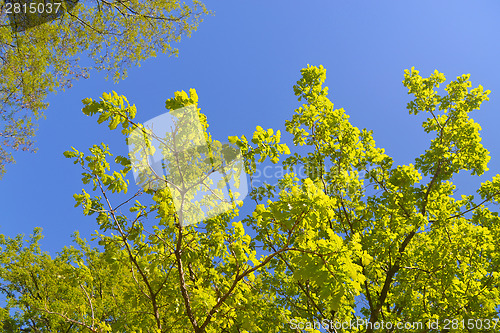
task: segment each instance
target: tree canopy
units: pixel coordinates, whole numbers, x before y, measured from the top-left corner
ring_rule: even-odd
[[[128,68],[160,53],[177,54],[177,50],[174,45],[183,36],[188,36],[195,30],[205,14],[209,13],[204,4],[197,0],[190,1],[186,4],[176,0],[138,0],[120,1],[93,0],[91,1],[51,1],[60,4],[57,15],[50,16],[44,6],[39,12],[32,14],[23,12],[15,14],[7,1],[1,5],[0,46],[0,138],[2,142],[0,149],[0,178],[5,172],[5,165],[14,161],[12,154],[14,150],[35,150],[33,139],[37,123],[48,106],[46,99],[48,93],[63,90],[71,86],[75,79],[87,77],[92,70],[104,70],[116,80],[125,77]],[[47,1],[35,0],[28,3],[43,4]],[[80,60],[79,55],[84,55],[86,59]],[[25,3],[22,1],[13,1],[12,3]]]
[[[405,71],[403,83],[413,97],[406,107],[410,114],[426,113],[423,129],[433,136],[427,149],[416,157],[413,164],[395,166],[392,159],[376,144],[370,131],[352,126],[344,109],[335,109],[324,83],[327,71],[322,67],[307,66],[294,88],[295,94],[303,103],[285,124],[295,146],[304,146],[300,153],[280,142],[281,132],[257,127],[250,141],[244,136],[228,138],[241,152],[247,173],[252,177],[259,163],[267,159],[282,166],[286,172],[277,184],[266,184],[251,191],[250,198],[255,204],[250,215],[240,216],[241,199],[227,211],[198,223],[182,225],[169,187],[133,187],[127,178],[134,164],[129,157],[113,156],[106,144],[92,146],[87,154],[74,148],[64,154],[83,169],[82,180],[85,188],[73,197],[86,215],[94,216],[100,230],[89,243],[75,234],[76,247],[67,247],[53,258],[40,250],[41,231],[37,228],[29,239],[0,237],[0,275],[2,292],[7,302],[1,314],[5,332],[311,332],[394,332],[406,328],[413,332],[498,332],[500,222],[498,214],[486,205],[499,203],[500,175],[482,183],[475,196],[454,197],[453,176],[462,170],[476,176],[485,173],[490,156],[480,139],[480,126],[470,118],[470,112],[479,109],[490,93],[479,86],[472,90],[468,75],[463,75],[447,84],[442,95],[436,90],[446,79],[438,70],[425,79],[414,68]],[[143,125],[134,122],[136,109],[125,97],[113,94],[103,94],[100,100],[85,98],[83,112],[89,116],[98,115],[98,123],[107,122],[111,131],[119,127],[125,137]],[[192,158],[223,155],[222,145],[210,136],[206,117],[200,112],[196,91],[177,93],[165,103],[168,110],[191,106],[197,110],[209,151],[193,152]],[[299,166],[306,166],[307,176],[302,178],[296,171]],[[169,182],[168,177],[157,175],[159,181]]]

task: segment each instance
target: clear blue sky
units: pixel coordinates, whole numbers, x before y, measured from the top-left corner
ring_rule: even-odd
[[[81,191],[80,169],[61,154],[72,146],[80,150],[105,141],[118,154],[127,155],[127,148],[119,132],[112,132],[81,112],[81,99],[88,97],[97,98],[104,92],[116,90],[138,106],[138,121],[146,121],[165,112],[164,101],[178,90],[197,89],[202,110],[208,117],[212,137],[224,141],[231,135],[250,135],[257,125],[284,130],[284,119],[290,119],[294,109],[299,106],[292,89],[303,67],[322,64],[327,70],[326,85],[330,87],[330,97],[337,108],[344,107],[355,127],[373,129],[376,142],[399,164],[409,164],[427,147],[429,138],[421,128],[421,118],[409,115],[405,107],[410,98],[402,84],[403,70],[413,66],[427,76],[436,68],[450,79],[469,72],[474,86],[480,84],[492,91],[490,98],[472,117],[482,125],[483,144],[491,151],[490,171],[482,179],[490,178],[500,170],[500,156],[498,123],[500,119],[500,41],[500,1],[329,1],[325,0],[295,1],[222,1],[208,0],[206,5],[215,12],[215,16],[207,17],[190,39],[185,39],[179,44],[180,54],[178,58],[163,56],[148,60],[139,68],[130,69],[128,78],[118,84],[103,80],[103,75],[94,72],[89,79],[76,82],[72,89],[50,96],[50,106],[37,134],[38,154],[19,153],[15,155],[17,163],[8,167],[7,173],[0,183],[0,232],[12,237],[19,233],[30,234],[35,226],[43,226],[43,249],[54,253],[70,242],[70,234],[77,229],[87,238],[97,226],[93,218],[84,217],[80,208],[74,208],[73,194]],[[463,174],[459,179],[459,192],[470,193],[477,188],[479,180]]]

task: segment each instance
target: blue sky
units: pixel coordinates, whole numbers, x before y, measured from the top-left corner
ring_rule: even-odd
[[[293,94],[292,86],[300,78],[300,69],[308,65],[323,65],[327,70],[327,85],[336,108],[345,108],[355,126],[374,130],[375,141],[399,164],[409,164],[427,147],[429,138],[421,128],[422,117],[410,116],[405,107],[410,98],[402,84],[403,70],[413,66],[426,76],[438,68],[449,80],[464,73],[470,73],[473,86],[480,84],[492,91],[490,98],[472,117],[482,125],[483,143],[491,153],[490,171],[481,179],[491,178],[500,168],[499,132],[497,128],[500,105],[500,44],[498,40],[500,3],[495,1],[371,1],[211,1],[205,3],[216,14],[206,18],[192,37],[178,44],[180,54],[178,58],[163,56],[148,60],[139,68],[130,69],[128,78],[118,84],[106,81],[101,73],[92,73],[89,79],[76,82],[72,89],[50,96],[46,120],[41,121],[37,137],[38,154],[15,153],[16,164],[8,166],[8,172],[0,182],[0,233],[13,237],[20,233],[29,235],[36,226],[43,226],[43,249],[54,253],[71,242],[70,236],[75,229],[87,237],[98,227],[93,219],[82,215],[81,208],[74,208],[73,194],[81,191],[81,170],[61,154],[72,146],[84,152],[94,144],[107,143],[116,154],[127,155],[127,148],[120,132],[112,132],[81,112],[81,100],[87,97],[97,98],[104,92],[115,91],[126,96],[138,109],[137,120],[144,122],[165,112],[164,103],[175,91],[195,88],[199,94],[201,111],[207,115],[212,136],[222,141],[233,135],[251,135],[257,126],[284,130],[284,121],[291,118],[294,109],[300,105]],[[477,188],[479,180],[462,174],[457,179],[460,193],[471,193]]]

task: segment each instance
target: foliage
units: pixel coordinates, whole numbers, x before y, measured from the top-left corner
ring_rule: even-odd
[[[455,198],[452,176],[462,170],[479,176],[487,170],[488,152],[480,143],[480,127],[468,115],[489,97],[481,86],[470,90],[469,75],[463,75],[447,85],[443,97],[435,91],[446,79],[438,71],[424,79],[415,69],[405,71],[403,83],[415,97],[407,106],[411,114],[425,113],[429,116],[423,123],[424,130],[434,136],[427,150],[415,159],[415,164],[393,166],[392,159],[376,146],[371,132],[353,127],[343,109],[334,109],[324,84],[325,68],[308,66],[293,89],[303,103],[286,123],[286,129],[293,137],[294,145],[307,147],[307,152],[290,154],[289,148],[280,142],[281,132],[258,127],[250,141],[245,136],[228,138],[242,150],[247,173],[253,175],[257,163],[269,158],[274,163],[280,163],[287,171],[277,185],[268,184],[253,190],[250,196],[256,204],[251,214],[241,220],[238,207],[198,224],[183,226],[175,209],[170,189],[147,187],[126,195],[129,184],[126,177],[132,166],[128,158],[118,156],[110,163],[111,153],[105,144],[92,146],[88,155],[75,149],[64,154],[84,169],[82,181],[89,188],[74,196],[85,215],[94,215],[101,230],[94,235],[100,246],[91,247],[75,233],[78,248],[67,247],[53,259],[38,249],[39,229],[25,245],[20,236],[14,239],[0,238],[2,291],[9,303],[2,312],[5,331],[70,332],[282,332],[319,331],[312,323],[322,323],[328,332],[339,332],[335,325],[363,320],[365,325],[349,325],[348,332],[389,332],[394,330],[379,328],[374,323],[422,323],[424,327],[411,329],[416,332],[472,332],[495,331],[493,319],[498,318],[499,252],[500,226],[498,214],[485,205],[498,202],[500,191],[500,174],[482,184],[478,191],[481,202],[471,195]],[[88,115],[99,114],[99,123],[107,121],[111,130],[121,126],[124,136],[142,125],[133,122],[136,111],[122,95],[104,94],[100,101],[85,98],[83,111]],[[198,100],[195,90],[180,92],[166,102],[167,108],[197,107]],[[304,165],[309,169],[308,176],[302,180],[293,170]],[[443,329],[444,319],[455,319],[457,324]],[[206,139],[211,147],[219,146],[207,132]],[[199,113],[204,130],[208,129],[206,117]],[[436,320],[441,320],[439,329],[428,326]]]
[[[192,1],[187,4],[174,0],[146,0],[112,1],[103,0],[72,2],[62,1],[62,7],[58,10],[63,14],[48,22],[33,26],[25,21],[33,18],[19,16],[17,24],[5,12],[5,2],[2,6],[0,33],[0,138],[3,142],[0,148],[0,178],[5,172],[5,165],[13,161],[12,150],[34,150],[33,137],[35,133],[37,120],[41,118],[48,105],[45,100],[49,92],[55,92],[71,87],[73,80],[87,76],[92,69],[107,71],[116,80],[125,77],[129,66],[136,65],[160,52],[176,55],[178,50],[172,45],[196,29],[203,14],[208,13],[204,5],[197,0]],[[77,57],[85,52],[89,59],[82,61]],[[22,30],[17,25],[24,25]]]

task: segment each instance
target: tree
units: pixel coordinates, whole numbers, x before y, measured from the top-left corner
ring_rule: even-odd
[[[375,329],[382,321],[391,323],[420,322],[424,328],[414,327],[412,331],[445,331],[445,324],[450,331],[480,331],[486,329],[495,331],[493,319],[498,317],[498,214],[486,207],[486,203],[498,203],[500,179],[499,175],[481,185],[477,192],[482,199],[478,203],[472,195],[455,199],[452,177],[460,171],[470,171],[472,175],[481,175],[486,171],[490,153],[480,144],[480,126],[469,117],[470,112],[478,109],[489,93],[480,86],[469,91],[469,75],[460,76],[445,87],[446,95],[441,96],[435,90],[446,78],[436,70],[429,78],[422,78],[415,69],[405,71],[404,84],[415,97],[407,106],[410,114],[426,113],[430,116],[423,123],[424,131],[435,134],[429,148],[409,165],[393,166],[392,159],[376,146],[370,132],[359,130],[350,124],[343,109],[335,109],[327,97],[328,89],[321,87],[326,75],[323,68],[309,67],[302,71],[303,77],[294,88],[295,94],[306,102],[285,125],[294,138],[294,145],[307,145],[311,151],[305,156],[296,154],[282,163],[289,168],[301,164],[313,164],[321,170],[306,181],[288,180],[282,182],[282,196],[305,185],[324,196],[323,203],[310,208],[312,231],[307,224],[301,225],[305,233],[297,240],[301,246],[312,250],[310,256],[294,256],[292,251],[283,254],[273,270],[283,274],[269,274],[269,283],[285,308],[292,308],[292,317],[310,321],[334,318],[340,323],[356,319],[352,311],[357,308],[367,323],[359,331],[367,332],[392,330]],[[274,213],[273,208],[278,202],[261,208],[270,230],[261,235],[268,247],[273,247],[284,231],[270,227],[278,221],[292,220],[296,213],[287,217]],[[340,245],[354,240],[362,254],[342,264],[345,274],[336,266],[328,263],[332,256],[327,252],[338,248],[335,239]],[[430,321],[441,320],[439,329],[427,329]],[[259,219],[250,219],[251,225]]]
[[[236,204],[230,210],[199,223],[183,225],[168,186],[142,186],[153,178],[158,182],[172,182],[172,178],[146,172],[136,193],[124,197],[129,186],[126,176],[134,165],[134,159],[116,156],[113,168],[107,160],[111,155],[106,145],[93,146],[88,155],[74,149],[64,154],[84,169],[82,180],[91,190],[74,195],[85,215],[94,215],[101,231],[94,235],[100,246],[92,247],[75,233],[77,248],[67,247],[53,259],[40,251],[38,244],[41,235],[38,229],[27,243],[20,235],[14,239],[1,238],[1,291],[9,302],[2,312],[4,330],[48,332],[171,332],[320,332],[396,332],[406,328],[413,332],[469,332],[499,331],[497,323],[499,298],[498,243],[500,227],[498,214],[485,205],[498,202],[500,191],[500,174],[482,184],[478,191],[480,201],[471,196],[454,199],[452,177],[461,170],[480,176],[487,170],[488,152],[480,143],[479,125],[469,118],[469,112],[478,109],[489,93],[480,86],[470,90],[469,75],[462,75],[447,85],[443,97],[435,91],[446,78],[437,71],[425,79],[415,69],[405,71],[404,84],[415,97],[407,106],[411,114],[426,112],[429,116],[423,123],[424,131],[435,134],[428,149],[409,165],[393,166],[392,159],[376,146],[370,131],[358,129],[350,124],[344,109],[334,109],[324,84],[325,68],[307,66],[293,90],[304,103],[285,124],[296,146],[306,146],[307,152],[290,154],[288,147],[280,142],[281,132],[258,127],[250,143],[245,136],[228,138],[241,150],[247,174],[254,174],[258,163],[268,158],[274,163],[280,163],[287,172],[276,185],[265,184],[249,194],[256,204],[252,213],[242,219]],[[122,95],[104,94],[100,101],[85,98],[83,111],[89,115],[99,114],[98,122],[108,121],[110,129],[122,128],[122,133],[127,136],[137,129],[149,135],[147,128],[133,121],[136,111]],[[192,151],[190,160],[180,159],[181,166],[201,160],[224,161],[224,146],[210,137],[205,115],[197,113],[204,130],[208,150]],[[196,91],[180,92],[166,102],[167,110],[191,106],[199,112]],[[301,179],[296,171],[301,166],[307,166],[307,176]],[[186,165],[183,177],[190,177],[192,168]],[[147,139],[144,150],[151,149]]]
[[[0,178],[5,172],[5,165],[14,161],[12,151],[20,149],[34,151],[33,137],[35,133],[37,121],[43,116],[43,111],[49,106],[45,101],[48,93],[70,88],[75,79],[88,76],[92,69],[107,71],[116,81],[126,76],[127,68],[133,65],[138,65],[144,60],[155,56],[159,52],[177,55],[177,49],[172,45],[196,29],[204,14],[209,13],[203,4],[197,0],[192,1],[187,4],[174,0],[86,1],[63,1],[61,6],[49,8],[58,14],[51,16],[47,14],[48,8],[44,1],[38,0],[28,1],[20,0],[13,3],[41,6],[41,14],[14,14],[14,9],[8,6],[9,2],[3,3],[0,30],[0,138],[3,142],[0,148]],[[82,63],[78,56],[85,52],[90,61]],[[7,15],[8,10],[13,14]]]

